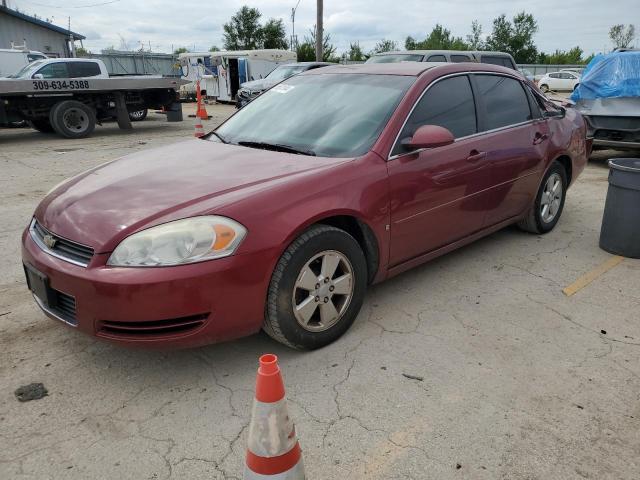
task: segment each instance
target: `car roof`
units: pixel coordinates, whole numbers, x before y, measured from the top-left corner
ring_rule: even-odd
[[[341,65],[337,65],[306,71],[300,75],[344,74],[394,75],[403,76],[419,76],[426,71],[436,69],[443,70],[443,73],[480,72],[504,73],[522,78],[525,77],[519,72],[512,69],[496,65],[473,62],[450,63],[446,62],[399,62],[395,63],[372,63]]]
[[[455,54],[478,55],[491,55],[498,56],[511,57],[511,55],[505,52],[493,51],[483,51],[461,50],[399,50],[395,51],[392,51],[377,53],[373,56],[394,55],[405,55],[418,54],[422,55],[433,54]]]
[[[281,66],[320,66],[327,65],[325,66],[333,65],[337,65],[334,63],[326,62],[306,61],[304,62],[294,62],[282,64],[278,65]]]
[[[436,67],[440,65],[452,65],[444,62],[434,62],[430,63],[424,62],[399,62],[395,63],[371,63],[357,64],[339,65],[335,64],[321,69],[315,69],[304,73],[307,74],[341,74],[356,73],[361,74],[384,75],[418,76],[425,71]]]

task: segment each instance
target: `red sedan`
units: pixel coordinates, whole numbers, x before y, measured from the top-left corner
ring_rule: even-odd
[[[566,191],[585,166],[590,146],[585,137],[585,123],[578,112],[551,104],[516,71],[484,64],[397,63],[326,67],[287,79],[256,99],[206,137],[130,155],[77,176],[57,187],[41,202],[23,236],[23,259],[29,287],[38,305],[49,316],[88,334],[132,345],[187,347],[232,339],[264,330],[277,340],[295,348],[314,349],[334,341],[350,327],[361,308],[367,287],[516,222],[526,231],[544,234],[554,228],[562,212]]]

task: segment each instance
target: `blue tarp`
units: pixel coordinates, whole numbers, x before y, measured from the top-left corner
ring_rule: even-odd
[[[629,51],[627,52],[615,52],[594,57],[583,72],[579,85],[570,97],[572,101],[576,102],[582,99],[612,98],[619,97],[640,97],[640,51]]]

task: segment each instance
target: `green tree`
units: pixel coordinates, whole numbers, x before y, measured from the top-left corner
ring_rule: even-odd
[[[286,39],[286,32],[284,23],[282,19],[278,19],[270,18],[262,28],[262,48],[269,49],[288,49],[288,43]]]
[[[311,61],[315,61],[315,43],[311,43],[306,38],[304,42],[298,44],[296,51],[297,55],[297,60],[300,62]]]
[[[216,45],[212,45],[209,49],[209,52],[216,52],[221,50],[216,46]]]
[[[482,37],[482,26],[477,20],[473,20],[471,26],[471,34],[467,35],[466,40],[470,50],[483,50],[485,47],[485,43]]]
[[[609,32],[609,36],[614,45],[614,49],[619,48],[627,48],[631,46],[635,38],[635,25],[629,24],[626,28],[624,24],[619,24],[611,27]]]
[[[411,36],[407,36],[406,40],[405,41],[405,49],[408,50],[414,50],[418,47],[416,47],[417,43],[415,39]]]
[[[316,28],[315,27],[309,30],[309,37],[305,36],[304,42],[298,46],[297,53],[298,57],[298,61],[315,61],[315,56]],[[336,48],[330,41],[331,35],[325,32],[323,36],[323,61],[328,62],[339,62],[339,57],[335,56]],[[308,55],[309,51],[308,50],[310,46],[313,51],[311,59]]]
[[[186,53],[190,51],[186,48],[184,47],[180,47],[174,50],[174,55],[178,55],[182,53]]]
[[[359,44],[360,43],[356,41],[355,43],[350,43],[349,51],[345,55],[346,59],[350,61],[365,61],[367,58]]]
[[[523,11],[519,13],[513,18],[513,22],[509,21],[504,14],[494,19],[492,33],[486,40],[486,49],[491,50],[506,52],[512,55],[517,63],[535,63],[538,57],[538,52],[533,40],[533,36],[538,30],[538,26],[534,16]]]
[[[240,8],[228,23],[224,24],[223,29],[224,48],[228,50],[258,49],[262,44],[262,28],[259,22],[261,15],[260,11],[256,8],[251,8],[245,5]]]
[[[381,41],[376,44],[373,50],[373,53],[380,53],[398,50],[398,47],[397,42],[391,40],[383,39]]]
[[[76,48],[76,54],[78,57],[91,55],[92,53],[92,52],[81,46]]]
[[[461,37],[456,37],[452,36],[450,30],[437,23],[425,40],[421,41],[417,41],[411,37],[407,37],[405,41],[405,47],[409,50],[419,49],[430,50],[464,50],[468,49],[468,46]]]

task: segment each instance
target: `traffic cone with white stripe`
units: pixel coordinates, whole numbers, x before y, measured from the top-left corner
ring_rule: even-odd
[[[200,138],[204,136],[205,134],[203,126],[202,121],[199,117],[196,117],[195,122],[195,128],[194,135],[196,138]]]
[[[296,437],[295,427],[288,413],[286,402],[284,385],[276,355],[270,354],[260,356],[256,385],[256,391],[249,431],[248,442],[244,480],[304,480],[305,476],[301,450]]]

